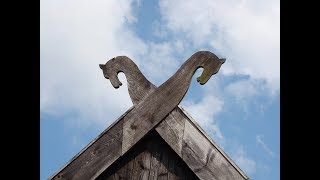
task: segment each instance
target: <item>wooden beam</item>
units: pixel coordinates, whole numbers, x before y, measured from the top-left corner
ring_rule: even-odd
[[[223,173],[231,173],[230,177],[237,179],[249,179],[242,172],[213,142],[183,111],[177,106],[185,94],[189,86],[191,78],[197,68],[204,67],[203,73],[197,80],[203,85],[211,76],[217,72],[224,61],[220,61],[212,52],[200,51],[191,56],[172,77],[158,88],[145,79],[145,77],[138,74],[137,67],[129,65],[131,67],[129,75],[128,84],[130,94],[135,106],[131,108],[113,124],[96,138],[57,173],[53,175],[50,179],[94,179],[134,145],[151,130],[155,128],[160,135],[170,146],[187,164],[197,175],[200,179],[205,178],[224,177]],[[106,78],[110,78],[113,86],[117,88],[121,83],[116,76],[120,70],[118,66],[114,66],[108,63],[100,66]],[[136,77],[139,79],[140,84],[130,85]],[[220,161],[225,162],[220,167],[212,166]],[[217,173],[216,171],[221,171],[222,173]],[[121,63],[124,65],[129,63]]]
[[[184,132],[182,154],[182,158],[197,175],[201,179],[207,179],[207,177],[212,177],[216,176],[218,180],[219,179],[249,179],[249,177],[235,164],[231,158],[227,156],[224,152],[209,136],[196,122],[188,113],[181,108],[182,113],[185,115],[188,120],[185,124],[185,128]],[[197,160],[193,159],[196,158]]]
[[[185,123],[186,119],[185,118],[179,109],[179,107],[176,107],[168,116],[168,117],[161,122],[156,128],[156,130],[160,135],[170,146],[179,156],[181,156],[182,144]]]
[[[212,57],[213,61],[210,62],[218,62],[218,64],[212,64],[210,67],[207,63],[204,67],[204,71],[201,76],[196,79],[202,84],[203,84],[209,79],[213,72],[217,72],[225,60],[217,61],[218,57],[209,52],[199,51],[189,58],[184,65],[182,65],[175,75],[157,89],[152,83],[145,78],[137,66],[131,59],[125,56],[119,56],[109,61],[104,65],[100,66],[106,78],[110,80],[113,86],[117,88],[120,82],[117,76],[117,72],[124,72],[127,78],[129,94],[135,106],[140,106],[141,102],[148,98],[153,100],[156,102],[149,102],[149,105],[145,105],[146,110],[154,114],[141,115],[143,117],[147,117],[152,120],[157,112],[162,110],[157,107],[152,106],[165,99],[165,103],[172,103],[172,99],[178,97],[180,98],[182,94],[180,92],[185,92],[189,85],[188,83],[193,74],[193,68],[199,66],[195,64],[203,60],[203,59]],[[207,158],[215,156],[216,152],[219,151],[224,156],[220,158],[226,158],[230,165],[234,167],[246,178],[242,172],[204,132],[200,127],[183,113],[177,106],[155,129],[180,157],[184,155],[192,155],[191,152],[196,152],[203,155],[200,159],[200,161],[194,161],[189,159],[185,159],[190,161],[190,166],[194,163],[194,168],[205,167],[210,165]],[[139,134],[131,131],[129,122],[124,131],[124,141],[126,141],[128,135],[128,142],[124,142],[123,145],[129,144],[128,147],[121,149],[125,152],[130,146],[130,143],[136,143],[132,140],[139,139]],[[155,123],[151,125],[148,121],[139,121],[140,115],[138,122],[132,120],[133,123],[139,124],[140,129],[144,130],[146,132],[139,132],[142,137]],[[210,176],[210,171],[198,173],[198,175],[205,177]],[[200,149],[196,142],[202,142],[208,145]],[[178,92],[171,88],[172,84],[179,88]],[[161,91],[165,91],[170,94],[161,94]],[[185,124],[192,124],[192,126],[185,127]],[[156,98],[152,99],[153,95],[156,94]],[[205,53],[208,56],[204,58]],[[170,91],[166,90],[171,87]],[[198,58],[198,62],[194,60]],[[210,72],[206,71],[210,68]],[[162,107],[167,107],[166,104]],[[172,94],[177,93],[179,94],[172,95]],[[184,76],[179,75],[184,74]]]
[[[63,167],[56,173],[49,178],[50,179],[62,180],[63,179],[77,179],[82,180],[93,179],[101,173],[105,169],[121,156],[122,135],[123,125],[123,119],[125,115],[133,109],[131,108],[120,117],[97,137],[82,150],[76,155]]]
[[[153,91],[136,105],[134,109],[128,113],[126,117],[124,117],[123,133],[122,154],[126,152],[143,137],[151,130],[171,112],[180,102],[184,96],[188,89],[193,75],[198,68],[203,67],[203,71],[200,77],[197,78],[200,84],[205,84],[210,77],[219,71],[220,68],[224,61],[221,61],[217,56],[212,53],[208,51],[198,51],[191,56],[178,70],[176,73],[165,82]]]
[[[249,179],[243,172],[202,129],[192,118],[189,114],[180,107],[177,107],[171,112],[169,116],[164,119],[155,129],[170,147],[184,160],[191,170],[193,170],[200,179],[205,179],[209,177],[218,177],[222,178],[227,177],[234,179]],[[121,132],[121,124],[123,124],[123,119],[131,108],[114,123],[104,131],[86,147],[80,152],[67,164],[49,179],[94,179],[121,156],[121,146],[122,142],[120,140],[112,141],[112,139],[116,139],[112,132],[118,131]],[[90,156],[90,153],[94,151],[95,147],[101,147],[96,156]],[[159,175],[157,174],[150,173],[149,178]],[[99,163],[93,163],[97,161],[97,157],[101,158]],[[114,142],[113,146],[109,144],[105,142]],[[113,154],[115,158],[110,158],[109,154]],[[98,144],[108,145],[105,147]],[[117,147],[113,149],[107,149],[112,147]],[[93,167],[89,168],[88,163]],[[128,172],[129,175],[134,172]],[[91,160],[88,156],[93,157]],[[100,152],[104,149],[104,153]],[[155,158],[153,162],[157,162]]]
[[[160,135],[170,146],[186,163],[193,172],[201,179],[234,179],[238,180],[249,179],[245,174],[219,147],[186,112],[182,108],[178,107],[170,113],[175,118],[166,118],[162,123],[157,126],[156,130]]]

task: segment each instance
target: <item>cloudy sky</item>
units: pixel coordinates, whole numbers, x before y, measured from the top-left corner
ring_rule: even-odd
[[[186,95],[180,104],[205,130],[212,138],[239,166],[251,179],[280,179],[280,115],[280,0],[263,1],[259,0],[170,0],[154,1],[140,0],[41,0],[40,33],[41,82],[40,101],[41,114],[40,145],[40,178],[45,179],[54,173],[128,109],[132,106],[127,88],[124,74],[120,73],[120,80],[124,85],[115,90],[109,81],[105,79],[98,65],[106,62],[115,56],[126,55],[132,59],[150,81],[159,86],[175,73],[182,63],[198,50],[209,50],[221,58],[227,59],[217,74],[213,76],[205,85],[201,86],[195,81],[202,69],[197,70]]]

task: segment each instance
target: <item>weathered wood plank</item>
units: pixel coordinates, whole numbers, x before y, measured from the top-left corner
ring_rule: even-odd
[[[249,179],[249,178],[235,163],[213,140],[210,137],[199,125],[182,107],[179,107],[179,109],[183,115],[187,118],[190,124],[192,124],[192,128],[193,128],[197,131],[202,135],[202,139],[206,139],[209,143],[210,142],[212,147],[217,150],[217,152],[222,158],[220,159],[224,159],[224,162],[228,164],[228,167],[232,169],[236,172],[238,172],[243,179]]]
[[[134,162],[134,167],[132,179],[135,180],[148,179],[149,175],[150,163],[149,159],[145,159],[148,158],[148,153],[150,156],[150,153],[144,151],[135,157]],[[146,147],[142,148],[145,149],[145,148]],[[149,165],[148,163],[149,161]]]
[[[168,164],[168,179],[173,180],[179,179],[183,179],[184,175],[182,172],[181,168],[177,171],[176,167],[177,168],[175,164],[178,162],[175,162],[174,158],[171,158],[171,155],[169,155]]]
[[[126,171],[127,178],[128,178],[133,176],[134,162],[134,158],[133,156],[129,162],[128,161],[127,168],[127,173]]]
[[[168,179],[171,180],[175,180],[179,178],[180,176],[181,178],[183,174],[182,173],[178,174],[179,173],[174,173],[175,171],[175,162],[173,158],[172,159],[169,153],[168,162]]]
[[[168,104],[164,106],[158,106],[153,102],[148,102],[148,98],[155,96],[154,101],[157,102],[166,99],[166,102],[160,102],[161,105],[170,101],[175,102],[175,98],[184,96],[183,92],[185,93],[189,85],[189,81],[193,74],[192,70],[197,68],[199,66],[198,62],[203,61],[206,58],[211,58],[209,57],[203,57],[209,54],[209,56],[213,56],[214,61],[208,61],[201,65],[205,69],[201,76],[197,79],[200,84],[204,84],[209,79],[211,75],[217,72],[224,61],[216,61],[220,58],[209,52],[197,52],[187,60],[185,64],[179,69],[175,75],[171,77],[168,81],[161,85],[158,89],[154,90],[156,87],[145,78],[132,60],[124,56],[111,60],[105,65],[100,66],[103,71],[106,78],[110,78],[111,83],[115,86],[120,83],[117,77],[117,73],[121,71],[125,73],[128,81],[128,89],[131,93],[133,103],[139,108],[143,102],[145,105],[142,109],[146,109],[153,114],[148,114],[148,113],[138,116],[134,115],[130,122],[125,121],[124,126],[125,130],[123,131],[124,140],[122,149],[123,153],[135,143],[134,141],[142,137],[148,130],[153,128],[158,121],[152,119],[160,119],[157,115],[162,116],[157,114],[160,107],[160,112],[163,108],[167,108]],[[181,111],[177,112],[179,108],[173,111],[160,124],[156,129],[162,137],[174,150],[179,156],[182,156],[181,151],[182,145],[189,145],[182,141],[184,125],[185,120]],[[171,86],[175,83],[171,83],[174,82],[182,89],[181,92],[174,92]],[[148,117],[151,122],[140,120],[146,117]],[[202,57],[203,59],[197,62],[195,59]],[[139,79],[138,82],[134,82],[134,78]],[[168,97],[163,98],[164,94]],[[210,65],[206,64],[207,62],[212,64]],[[143,114],[143,110],[136,112],[142,112]],[[213,144],[209,144],[210,147]],[[185,72],[189,70],[190,72]],[[196,148],[196,146],[191,148]],[[233,166],[235,165],[231,162]]]
[[[89,179],[94,178],[98,174],[105,170],[104,168],[112,164],[121,155],[121,151],[123,123],[123,117],[132,109],[130,109],[120,117],[111,125],[96,138],[74,157],[59,171],[48,179]]]
[[[160,179],[167,179],[172,180],[175,178],[169,178],[169,170],[172,175],[171,177],[177,177],[174,179],[185,179],[185,176],[194,177],[190,179],[198,179],[194,173],[188,167],[182,160],[170,147],[160,136],[159,134],[154,131],[145,137],[129,151],[125,155],[121,157],[114,163],[96,178],[96,180],[115,179],[115,178],[122,179],[139,179],[143,180]],[[130,169],[127,165],[132,164],[131,169],[134,169],[135,173],[129,175],[125,178],[121,178],[120,172],[123,167],[127,166],[126,169]],[[169,165],[169,160],[173,166],[177,166],[180,168],[180,172],[176,172],[176,169],[173,167],[170,170]]]
[[[168,180],[168,149],[160,146],[158,148],[162,150],[160,150],[161,152],[160,159],[161,163],[159,167],[158,176],[157,180]]]
[[[105,179],[108,180],[115,180],[115,178],[114,174],[112,175]]]
[[[104,78],[109,79],[114,88],[119,88],[122,84],[118,77],[118,73],[122,71],[125,75],[127,80],[128,90],[131,99],[134,105],[138,104],[142,99],[155,89],[155,86],[149,81],[146,78],[141,72],[135,63],[129,58],[125,56],[118,56],[110,60],[105,64],[99,64],[100,68],[103,70]]]
[[[190,149],[195,152],[201,152],[202,146],[205,145],[207,150],[209,146],[212,147],[212,141],[210,138],[203,134],[203,130],[197,125],[195,125],[190,116],[182,109],[182,110],[178,107],[174,112],[179,113],[179,118],[171,118],[172,123],[168,124],[168,118],[164,121],[156,128],[163,139],[170,139],[169,141],[165,141],[172,147],[179,147],[171,143],[178,142],[183,142],[184,149],[183,153],[180,153],[182,158],[185,157],[186,153]],[[193,166],[196,170],[198,166],[198,174],[201,174],[200,178],[207,178],[207,176],[212,177],[212,174],[208,173],[207,169],[204,165],[204,159],[206,159],[203,155],[202,158],[197,158],[193,160],[189,158],[190,161],[184,159],[191,169]],[[149,179],[156,179],[159,174],[159,170],[161,159],[161,154],[156,152],[152,155],[149,155],[154,157],[150,161],[150,165],[154,167],[150,167],[151,171],[149,173],[150,176]],[[181,178],[184,170],[178,166],[173,166],[175,174],[179,175]],[[235,169],[232,165],[228,163],[220,166],[225,166],[224,168]],[[230,163],[231,159],[223,156],[219,159]],[[172,136],[173,129],[175,130],[180,129],[177,134],[181,134],[178,136]],[[127,177],[132,177],[132,167],[130,172],[128,168],[126,173]],[[152,145],[152,151],[156,151],[159,147],[156,145]],[[221,150],[210,154],[210,151],[208,156],[214,156],[214,154],[219,154]],[[133,166],[133,160],[126,165],[129,166]],[[185,136],[182,129],[182,128],[187,128]],[[171,177],[175,177],[168,174],[168,178]],[[200,162],[196,161],[199,159],[203,160]],[[166,126],[163,128],[158,128],[161,126]],[[194,146],[190,146],[189,144],[195,144]],[[204,171],[200,168],[204,166]],[[170,169],[170,160],[168,163]],[[192,166],[192,163],[196,163],[196,164]],[[181,125],[182,122],[186,124]],[[208,164],[208,168],[211,166]],[[120,179],[120,173],[118,173]],[[115,175],[113,178],[117,178]],[[246,179],[245,177],[241,179]],[[198,154],[199,153],[193,153]]]
[[[139,179],[144,180],[148,180],[149,178],[150,171],[151,161],[151,153],[147,151],[145,151],[143,152],[142,167],[141,178]]]
[[[93,144],[68,166],[56,176],[52,179],[89,179],[93,177],[102,166],[108,166],[116,160],[121,154],[121,147],[122,135],[123,121],[120,121],[103,135],[97,142]]]
[[[210,52],[201,51],[196,53],[187,60],[181,67],[176,74],[158,88],[154,90],[155,86],[148,82],[146,82],[144,76],[139,75],[140,79],[136,85],[132,86],[130,95],[135,105],[134,109],[129,112],[121,121],[123,123],[122,136],[122,145],[120,141],[121,148],[115,148],[118,153],[118,149],[120,149],[122,155],[125,153],[159,123],[160,125],[157,130],[169,145],[182,157],[192,154],[187,152],[192,151],[196,152],[199,151],[197,141],[188,136],[184,131],[186,122],[182,117],[181,113],[174,113],[169,114],[172,109],[179,103],[186,92],[189,86],[191,78],[195,71],[199,67],[203,67],[204,70],[201,76],[196,79],[203,85],[210,77],[218,71],[222,63],[215,55]],[[115,153],[113,158],[108,158],[104,159],[100,162],[94,158],[96,158],[95,150],[91,152],[91,156],[87,154],[85,155],[89,157],[89,160],[84,158],[86,164],[82,166],[83,161],[80,157],[86,153],[87,151],[90,152],[91,144],[90,147],[81,153],[81,155],[76,158],[78,159],[67,165],[57,177],[63,175],[67,178],[68,172],[72,178],[72,171],[78,166],[82,168],[83,175],[80,174],[82,179],[95,178],[120,156],[119,154]],[[104,71],[105,78],[110,78],[111,83],[117,88],[122,83],[113,74],[112,76]],[[120,178],[119,174],[123,174],[123,172],[119,172],[113,175],[113,178]],[[114,141],[115,138],[110,137],[104,140],[108,143],[108,140]],[[192,162],[198,165],[202,163],[204,159],[199,159],[199,162]],[[94,162],[95,166],[86,167],[85,165]],[[92,176],[92,172],[91,168],[95,169],[96,173]],[[215,153],[211,150],[208,157]],[[117,74],[119,70],[113,69],[115,74]],[[132,82],[136,77],[132,76],[134,78],[128,81]],[[190,147],[185,150],[181,147]],[[98,141],[93,144],[99,144]],[[132,70],[137,69],[135,66]],[[165,116],[169,117],[164,120]],[[175,89],[179,86],[179,90]],[[188,164],[189,166],[193,166],[192,164]],[[192,129],[187,130],[192,132]],[[204,174],[208,171],[199,174]],[[220,153],[219,149],[216,151]],[[130,85],[128,85],[130,91]],[[144,96],[143,94],[149,94]]]
[[[117,160],[120,161],[120,162],[117,167],[118,170],[117,171],[115,174],[117,174],[119,180],[123,180],[128,178],[126,177],[128,177],[126,173],[127,171],[128,163],[125,163],[128,161],[124,160],[126,159],[120,158]],[[123,164],[125,164],[124,166],[120,166]]]
[[[157,180],[157,179],[159,172],[159,168],[161,164],[160,160],[161,158],[161,151],[158,151],[159,147],[159,144],[152,143],[150,147],[151,156],[151,160],[150,169],[151,169],[149,179],[152,180]]]
[[[180,110],[178,106],[156,127],[156,130],[160,135],[171,147],[177,154],[181,156],[182,143],[184,127],[185,123],[184,121],[186,120]]]
[[[173,110],[177,106],[184,96],[188,89],[190,84],[191,79],[196,70],[201,67],[204,69],[200,77],[196,79],[202,84],[206,83],[209,78],[214,74],[217,73],[224,61],[221,61],[217,56],[212,53],[208,51],[200,51],[195,53],[181,66],[177,72],[164,83],[157,88],[153,91],[146,97],[137,104],[136,104],[134,109],[128,113],[126,117],[124,117],[124,124],[122,148],[122,155],[126,152],[153,128]]]
[[[240,180],[245,179],[230,163],[211,143],[207,138],[203,138],[203,134],[198,131],[190,121],[186,121],[184,135],[183,139],[182,158],[200,179],[217,179],[215,180],[224,179],[229,179],[231,180],[238,179]]]
[[[178,107],[177,108],[174,112],[179,113],[179,118],[176,117],[178,116],[173,116],[176,118],[171,118],[170,120],[168,116],[156,129],[159,133],[173,149],[177,149],[173,147],[179,147],[181,146],[177,146],[177,142],[181,142],[182,147],[182,142],[183,136],[181,136],[181,134],[183,135],[183,130],[185,121],[189,121],[189,124],[188,129],[193,128],[192,132],[193,131],[199,131],[198,136],[191,136],[187,137],[189,138],[191,142],[197,140],[191,140],[196,137],[202,142],[204,138],[205,139],[212,144],[214,143],[210,138],[209,136],[205,135],[203,130],[198,125],[194,125],[197,123],[183,110]],[[155,171],[153,171],[149,172],[150,176],[150,180],[154,177],[155,180],[158,174],[157,170],[160,169],[157,167]],[[230,159],[225,155],[225,161],[230,162],[231,162],[230,164],[224,165],[222,165],[232,169],[236,165],[231,165],[233,161]],[[132,177],[132,169],[128,168],[130,169],[126,169],[126,176],[128,177]],[[183,172],[184,171],[178,168],[180,167],[174,166],[175,172],[177,174],[179,174],[179,172]],[[126,166],[133,166],[133,162],[129,162]],[[196,161],[187,162],[190,168],[190,165]],[[222,150],[221,151],[220,148],[218,153],[224,154]],[[121,177],[120,172],[118,175],[121,180]],[[161,155],[156,155],[159,159]],[[180,134],[177,136],[172,134]],[[247,176],[246,178],[242,178],[244,179],[248,179]],[[180,133],[172,133],[174,132],[178,132]],[[201,172],[201,174],[206,174],[202,172]],[[168,173],[168,177],[172,177],[169,175]],[[117,178],[114,175],[113,178]],[[180,129],[180,131],[175,130]],[[182,157],[181,152],[180,155]],[[180,177],[182,173],[180,173],[180,175]],[[171,120],[171,123],[167,123],[170,122]],[[184,147],[186,143],[185,142]],[[160,127],[163,126],[165,127]],[[152,148],[155,149],[157,148]],[[113,177],[108,177],[111,178]]]
[[[134,158],[133,169],[133,173],[131,179],[134,180],[139,180],[141,169],[139,160],[140,162],[142,154],[139,154],[138,156]]]
[[[225,166],[224,169],[225,171],[221,173],[228,173],[226,169],[227,168],[236,170],[232,173],[238,174],[234,177],[239,178],[238,175],[242,177],[239,179],[248,179],[238,167],[236,167],[232,160],[219,151],[223,151],[214,143],[209,136],[205,135],[203,130],[191,120],[189,115],[185,115],[185,111],[177,107],[171,114],[174,112],[179,115],[174,118],[167,117],[166,119],[159,124],[156,128],[160,135],[175,151],[179,156],[183,158],[181,150],[184,149],[183,152],[185,156],[190,151],[197,155],[194,160],[191,156],[188,160],[187,158],[187,163],[191,169],[198,169],[205,168],[198,171],[204,171],[197,173],[201,175],[199,178],[209,178],[215,175],[204,169],[208,168],[215,163],[220,163],[216,162],[212,163],[208,163],[207,167],[203,167],[206,162],[208,158],[213,158],[217,154],[223,154],[219,156],[221,161],[226,162],[220,166]],[[187,124],[185,131],[189,131],[184,135],[184,130],[180,130],[186,126],[182,124],[182,122]],[[173,133],[174,130],[180,129],[179,133]],[[167,124],[171,121],[176,123]],[[190,142],[195,145],[189,146]],[[182,141],[184,148],[179,148],[182,147]],[[209,153],[209,150],[214,151]],[[176,135],[179,134],[179,136]]]

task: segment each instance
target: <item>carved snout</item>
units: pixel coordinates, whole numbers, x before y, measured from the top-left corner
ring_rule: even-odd
[[[200,85],[204,85],[210,78],[211,76],[206,73],[206,74],[201,73],[203,74],[197,78],[197,82],[201,83],[200,84]]]
[[[226,60],[225,58],[220,58],[222,59],[218,59],[220,60],[222,64],[224,64]]]
[[[220,59],[219,58],[220,62],[216,63],[211,63],[213,64],[209,65],[203,67],[204,69],[200,77],[197,78],[197,82],[201,83],[200,84],[200,85],[204,85],[210,78],[211,76],[215,74],[219,71],[222,64],[225,63],[226,59],[224,58]],[[215,62],[217,62],[216,59]]]
[[[114,88],[116,88],[116,89],[120,87],[122,84],[118,78],[118,76],[110,76],[110,78],[109,79]]]
[[[109,75],[108,77],[106,70],[106,66],[103,64],[99,64],[100,69],[102,69],[104,77],[107,79],[109,79]]]

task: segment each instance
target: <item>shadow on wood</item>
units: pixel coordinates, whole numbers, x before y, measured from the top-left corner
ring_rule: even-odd
[[[157,132],[153,130],[145,137],[134,146],[125,155],[121,157],[101,174],[96,180],[123,179],[163,179],[165,180],[170,179],[170,180],[174,179],[189,180],[198,179],[196,176],[185,163],[170,147],[160,136]]]

